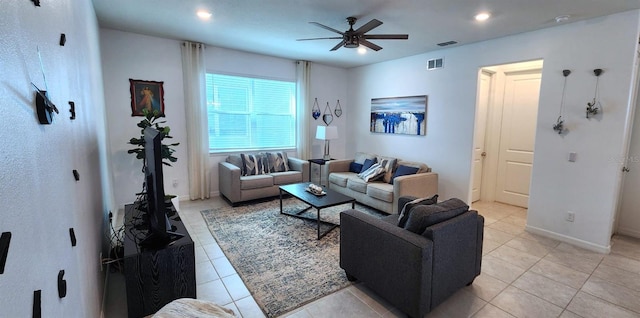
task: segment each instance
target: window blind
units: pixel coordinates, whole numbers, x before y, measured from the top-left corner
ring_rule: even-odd
[[[278,149],[295,148],[296,133],[295,94],[296,88],[294,82],[283,81],[215,74],[206,74],[207,109],[209,129],[209,147],[211,152]]]

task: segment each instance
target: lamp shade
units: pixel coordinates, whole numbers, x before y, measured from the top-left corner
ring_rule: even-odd
[[[338,137],[338,131],[336,126],[317,126],[316,135],[316,139],[325,140],[330,140],[337,139]]]

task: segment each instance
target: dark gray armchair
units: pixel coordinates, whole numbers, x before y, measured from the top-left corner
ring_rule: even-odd
[[[340,265],[346,272],[348,279],[361,281],[369,288],[411,317],[422,317],[458,290],[466,285],[470,285],[479,274],[481,265],[484,218],[475,211],[471,210],[461,200],[453,199],[433,205],[415,205],[410,210],[404,228],[398,226],[398,215],[391,215],[380,219],[355,210],[348,210],[341,213],[340,218],[341,229],[340,242]],[[403,197],[399,200],[398,212],[408,202],[416,198]],[[416,224],[429,225],[424,228],[416,227]]]

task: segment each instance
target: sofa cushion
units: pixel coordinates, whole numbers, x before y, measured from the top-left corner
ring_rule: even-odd
[[[267,155],[269,168],[269,172],[284,172],[289,171],[288,158],[286,152],[272,152],[274,153],[269,152]]]
[[[396,162],[399,161],[395,158],[389,157],[383,157],[381,156],[377,158],[377,161],[385,168],[385,172],[382,179],[386,182],[389,183],[393,174],[394,170],[396,166]]]
[[[275,172],[270,174],[273,178],[273,184],[276,185],[282,185],[302,182],[302,173],[299,171],[288,171],[284,172]]]
[[[239,154],[242,159],[242,165],[241,167],[243,176],[255,175],[259,175],[263,174],[268,173],[268,169],[264,168],[268,166],[268,160],[265,154],[262,153],[258,154]]]
[[[393,197],[394,191],[393,186],[387,183],[379,182],[372,182],[367,185],[367,190],[366,194],[370,197],[381,200],[387,202],[393,202]]]
[[[351,162],[349,168],[349,172],[359,173],[362,171],[363,165],[355,162]]]
[[[362,172],[357,176],[366,182],[373,181],[384,176],[385,172],[385,168],[380,164],[382,163],[377,163],[373,165],[370,168],[365,171]]]
[[[363,180],[359,178],[349,178],[347,181],[347,188],[348,188],[354,191],[362,193],[366,193],[367,183]]]
[[[374,158],[375,159],[366,159],[362,165],[362,167],[360,171],[357,173],[360,173],[367,170],[378,161]]]
[[[374,154],[367,153],[363,152],[356,152],[354,159],[354,162],[362,164],[364,163],[366,159],[370,159],[372,160],[376,159],[377,156]]]
[[[242,176],[240,179],[240,187],[242,190],[255,189],[273,186],[273,177],[268,174],[262,174],[264,175]]]
[[[395,178],[400,176],[416,174],[419,170],[419,168],[417,167],[411,167],[403,165],[399,165],[388,183],[392,184]]]
[[[453,198],[442,202],[431,205],[424,205],[414,206],[410,211],[409,216],[405,225],[404,228],[412,232],[419,234],[423,233],[427,227],[455,217],[469,210],[468,205],[459,199]]]
[[[413,200],[406,203],[403,207],[399,214],[397,221],[398,221],[397,225],[404,228],[410,213],[415,206],[420,205],[428,205],[437,204],[438,194],[436,194],[431,197],[421,198],[417,198]]]
[[[237,154],[235,155],[229,155],[226,160],[228,162],[241,169],[241,171],[243,166],[242,159],[239,154],[238,156]]]
[[[399,160],[397,163],[398,166],[403,165],[409,167],[415,167],[419,169],[417,173],[422,173],[429,172],[432,170],[426,164],[419,162],[409,161]]]
[[[329,176],[329,182],[337,185],[342,187],[346,187],[347,185],[347,180],[350,178],[356,177],[357,179],[357,174],[350,172],[331,172]]]

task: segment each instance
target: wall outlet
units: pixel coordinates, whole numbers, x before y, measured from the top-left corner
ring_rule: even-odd
[[[568,211],[566,216],[566,220],[569,222],[574,222],[575,218],[575,212],[569,211]]]
[[[178,187],[178,181],[177,179],[173,179],[172,182],[172,184],[174,188]]]

